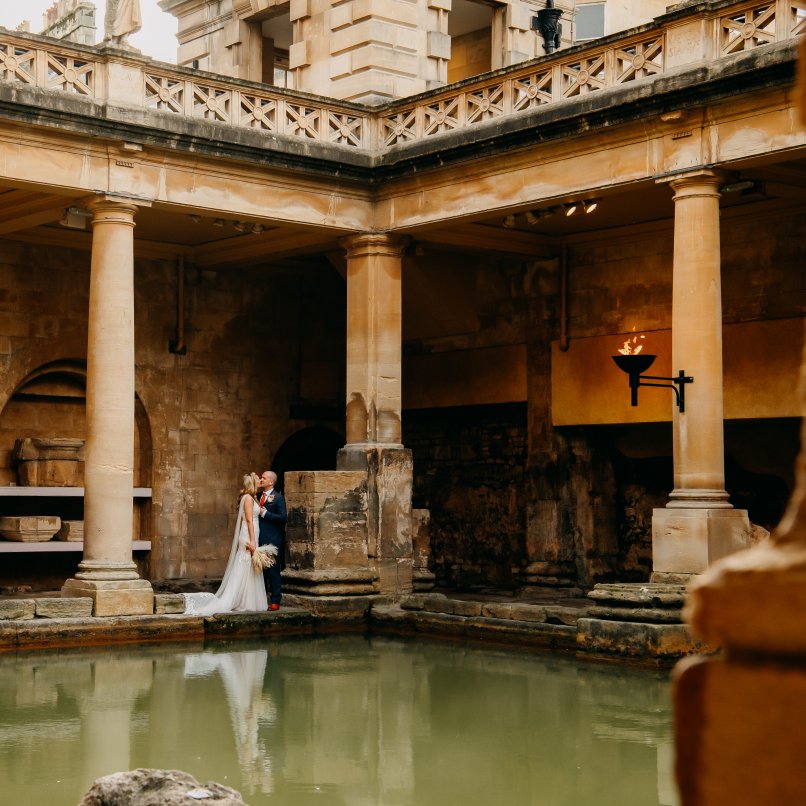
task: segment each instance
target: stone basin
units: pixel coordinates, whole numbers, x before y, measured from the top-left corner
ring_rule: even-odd
[[[76,438],[29,438],[16,439],[13,456],[17,463],[18,482],[22,486],[51,486],[55,487],[76,486],[83,486],[84,478],[84,440]]]
[[[4,539],[19,542],[43,542],[51,540],[61,527],[61,519],[57,516],[6,516],[0,518],[0,534]]]

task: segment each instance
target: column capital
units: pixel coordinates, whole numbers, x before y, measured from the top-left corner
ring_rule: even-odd
[[[392,234],[387,232],[365,232],[349,235],[339,240],[339,244],[347,251],[349,257],[355,257],[375,255],[379,255],[402,258],[404,251],[410,240],[409,236]]]
[[[120,223],[133,223],[134,217],[140,208],[152,206],[150,201],[122,195],[112,194],[100,194],[87,198],[84,203],[93,215],[93,223],[100,221],[116,221]]]
[[[685,197],[707,195],[720,195],[720,189],[726,178],[724,172],[710,168],[699,168],[656,179],[657,184],[667,184],[675,191],[674,200]]]

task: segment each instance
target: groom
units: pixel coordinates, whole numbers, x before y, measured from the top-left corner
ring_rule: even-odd
[[[273,471],[264,471],[260,478],[259,486],[262,491],[259,500],[260,509],[259,518],[259,545],[271,544],[277,547],[278,552],[274,564],[263,572],[266,589],[270,600],[269,611],[279,610],[281,597],[281,577],[280,572],[284,564],[283,531],[287,519],[286,504],[283,496],[275,487],[277,476]]]

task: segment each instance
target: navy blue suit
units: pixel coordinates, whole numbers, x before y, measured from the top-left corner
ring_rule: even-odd
[[[258,545],[275,545],[278,550],[275,564],[263,571],[266,590],[272,604],[279,604],[281,597],[281,579],[280,572],[284,565],[284,548],[283,543],[284,529],[287,518],[286,504],[283,495],[275,488],[270,493],[271,501],[266,501],[264,505],[266,512],[259,517],[259,526]]]

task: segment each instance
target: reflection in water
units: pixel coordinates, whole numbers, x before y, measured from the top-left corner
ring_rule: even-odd
[[[671,779],[671,715],[666,674],[581,664],[568,659],[471,647],[346,636],[233,643],[190,652],[186,647],[138,647],[0,656],[0,771],[4,803],[75,804],[97,776],[138,767],[179,768],[203,781],[216,780],[240,790],[248,804],[399,806],[496,803],[555,806],[668,806],[676,802]]]

